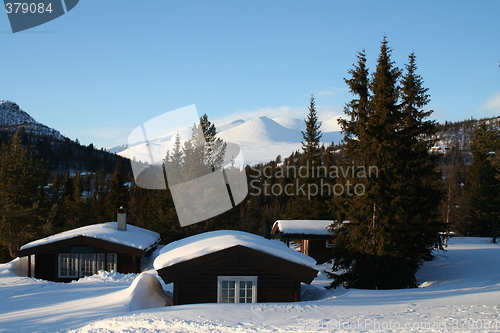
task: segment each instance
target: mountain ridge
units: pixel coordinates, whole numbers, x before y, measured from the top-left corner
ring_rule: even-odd
[[[31,147],[36,157],[43,162],[43,168],[50,172],[58,172],[74,174],[78,172],[91,172],[100,170],[104,170],[108,173],[113,172],[117,161],[121,161],[125,170],[131,170],[130,163],[124,163],[126,159],[121,156],[108,152],[102,149],[97,149],[91,144],[87,147],[64,136],[57,130],[49,127],[37,121],[26,112],[21,109],[15,102],[3,100],[0,103],[0,143],[8,142],[16,132],[18,132],[24,146]]]
[[[220,126],[216,124],[218,131],[218,135],[223,141],[239,144],[244,161],[248,164],[265,163],[275,159],[279,155],[284,156],[288,156],[295,151],[300,150],[302,146],[303,137],[301,131],[305,130],[305,126],[303,120],[289,117],[280,117],[272,119],[265,116],[261,116],[245,121],[240,119],[223,123]],[[150,161],[149,151],[151,151],[159,162],[166,154],[167,150],[172,150],[175,142],[175,138],[174,134],[170,133],[158,138],[149,138],[149,146],[143,142],[129,145],[124,145],[113,147],[107,150],[122,156],[143,161]],[[338,143],[342,138],[340,131],[334,131],[330,132],[323,132],[321,142],[327,145],[333,142]],[[139,155],[129,156],[130,148],[134,148],[134,153]],[[191,132],[182,129],[185,135]]]
[[[2,100],[0,103],[0,130],[12,133],[21,130],[30,135],[38,137],[44,137],[59,141],[64,141],[68,139],[61,134],[60,132],[37,121],[26,112],[21,109],[17,103],[6,100]]]

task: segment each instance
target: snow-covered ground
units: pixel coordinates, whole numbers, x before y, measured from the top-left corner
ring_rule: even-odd
[[[455,238],[450,240],[447,252],[435,252],[435,260],[424,264],[417,276],[422,288],[399,290],[362,290],[352,289],[326,290],[322,287],[329,283],[324,274],[320,274],[311,286],[304,286],[303,298],[310,300],[296,303],[216,304],[201,304],[164,307],[158,307],[164,300],[158,293],[156,280],[139,275],[140,283],[133,283],[136,274],[122,274],[105,272],[70,283],[55,283],[17,276],[9,270],[15,263],[0,265],[0,332],[232,332],[396,332],[500,332],[500,244],[492,244],[487,238]]]

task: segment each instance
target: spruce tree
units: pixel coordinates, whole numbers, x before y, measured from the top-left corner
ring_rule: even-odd
[[[204,163],[207,165],[212,166],[215,170],[221,167],[224,160],[224,156],[226,151],[226,145],[223,140],[217,137],[217,132],[215,124],[211,123],[208,118],[208,117],[205,113],[200,119],[200,125],[206,142],[204,152]]]
[[[364,51],[358,54],[358,62],[350,72],[351,78],[345,80],[355,97],[344,109],[348,119],[339,121],[345,136],[343,169],[354,168],[357,172],[348,174],[344,182],[345,187],[357,188],[357,191],[334,198],[333,206],[338,218],[332,229],[335,240],[333,270],[344,269],[342,274],[332,274],[334,287],[341,285],[348,287],[378,289],[416,287],[415,274],[423,260],[430,258],[433,245],[437,237],[436,220],[440,200],[439,175],[429,153],[432,142],[429,137],[436,131],[434,122],[425,120],[431,113],[422,109],[430,100],[419,76],[415,74],[415,56],[411,55],[404,77],[391,60],[391,50],[385,37],[382,42],[375,72],[370,79]]]
[[[331,199],[331,196],[322,184],[327,182],[324,170],[319,168],[322,164],[320,142],[321,136],[321,123],[318,119],[314,94],[311,94],[309,104],[307,117],[304,120],[306,130],[301,132],[303,137],[302,148],[303,154],[300,160],[300,166],[293,166],[292,168],[299,167],[308,169],[307,176],[303,176],[297,175],[297,178],[291,179],[292,191],[295,195],[287,202],[285,207],[284,218],[291,219],[331,219],[331,214],[328,209],[327,199]],[[305,189],[304,191],[298,189]]]
[[[322,137],[320,128],[321,124],[318,120],[316,108],[314,95],[311,93],[310,100],[307,118],[304,120],[306,127],[305,131],[301,131],[304,140],[302,143],[302,148],[304,152],[306,160],[312,163],[317,156],[319,152],[319,146],[321,135]]]

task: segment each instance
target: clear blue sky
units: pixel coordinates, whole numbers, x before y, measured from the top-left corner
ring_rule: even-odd
[[[199,114],[207,113],[212,121],[245,118],[258,115],[305,117],[310,93],[314,90],[319,111],[325,115],[341,114],[343,107],[351,98],[343,79],[355,61],[357,52],[366,48],[369,66],[373,71],[383,35],[387,35],[397,67],[403,67],[412,51],[417,54],[417,65],[431,96],[430,108],[435,110],[433,117],[442,122],[500,115],[500,0],[459,1],[332,1],[250,1],[82,0],[75,8],[60,18],[26,31],[12,34],[6,13],[0,13],[0,98],[14,101],[37,120],[84,144],[94,143],[96,147],[109,147],[126,142],[129,132],[150,118],[187,105],[196,104]]]

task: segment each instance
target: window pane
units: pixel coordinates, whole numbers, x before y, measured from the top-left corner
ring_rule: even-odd
[[[240,281],[240,293],[239,295],[240,299],[240,303],[251,303],[252,301],[252,288],[253,284],[252,281]]]
[[[235,301],[235,281],[230,281],[224,280],[226,281],[221,281],[220,288],[221,286],[221,302],[224,303],[234,303]]]
[[[81,277],[85,276],[89,276],[94,274],[97,272],[96,269],[96,258],[95,254],[80,254],[80,275]]]
[[[106,256],[104,253],[98,253],[97,256],[97,271],[104,270],[106,270],[106,260],[105,262]]]
[[[107,271],[117,271],[117,254],[115,253],[108,253],[107,256]]]

